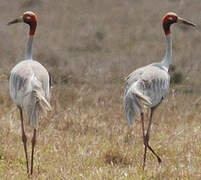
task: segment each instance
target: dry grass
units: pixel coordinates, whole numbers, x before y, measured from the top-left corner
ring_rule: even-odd
[[[53,77],[52,99],[51,103],[54,109],[47,118],[41,119],[37,139],[34,174],[30,179],[144,179],[201,179],[201,145],[200,104],[201,44],[200,32],[180,26],[173,27],[173,63],[176,68],[172,74],[173,80],[172,89],[168,97],[160,107],[155,114],[151,134],[151,145],[162,158],[163,162],[160,168],[156,160],[149,151],[148,153],[146,170],[143,172],[141,167],[142,163],[143,150],[141,124],[138,119],[130,137],[127,133],[127,124],[123,110],[122,99],[125,84],[123,80],[125,76],[138,67],[162,59],[165,49],[165,42],[161,26],[161,18],[167,11],[174,11],[198,24],[201,22],[200,9],[200,1],[173,0],[165,1],[155,0],[149,1],[143,0],[139,1],[129,0],[77,0],[53,1],[31,0],[5,1],[1,0],[0,47],[0,74],[8,75],[12,67],[23,58],[24,48],[27,36],[27,26],[17,24],[7,28],[6,23],[14,17],[21,14],[26,10],[33,10],[38,14],[39,22],[34,44],[34,58],[39,60],[51,73]],[[19,115],[8,94],[8,81],[2,78],[0,90],[0,179],[27,179],[25,161],[22,142]],[[29,154],[31,145],[30,141],[32,132],[27,126],[26,131],[29,137]]]

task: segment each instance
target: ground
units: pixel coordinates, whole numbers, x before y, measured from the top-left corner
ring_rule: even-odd
[[[148,150],[146,169],[142,171],[143,147],[141,125],[140,119],[137,118],[130,134],[128,134],[128,127],[122,104],[125,85],[124,78],[131,72],[141,66],[162,60],[165,53],[165,39],[161,23],[163,15],[171,10],[180,16],[192,21],[200,27],[201,21],[200,11],[201,5],[199,0],[194,0],[190,2],[186,0],[169,0],[165,1],[155,0],[150,1],[142,0],[104,0],[100,1],[96,0],[56,1],[30,0],[6,1],[1,0],[0,45],[0,83],[0,179],[27,179],[25,160],[20,127],[19,113],[9,96],[8,87],[8,79],[10,71],[15,64],[23,60],[25,44],[28,36],[28,26],[23,24],[17,24],[7,27],[6,23],[16,17],[21,16],[24,11],[33,10],[38,16],[38,23],[33,48],[33,57],[46,67],[53,77],[53,86],[51,90],[51,104],[54,110],[40,120],[40,126],[37,132],[37,140],[34,163],[34,172],[30,179],[140,179],[200,179],[201,145],[200,121],[201,95],[200,88],[201,70],[201,44],[200,31],[176,24],[172,26],[173,52],[171,71],[172,82],[169,95],[155,112],[151,132],[150,143],[154,149],[162,157],[162,165],[158,164],[156,159]],[[26,132],[28,136],[28,149],[30,158],[32,129],[26,126]]]

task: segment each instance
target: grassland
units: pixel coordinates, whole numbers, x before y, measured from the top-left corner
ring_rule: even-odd
[[[169,0],[165,1],[157,0],[101,0],[62,0],[58,1],[32,0],[5,1],[0,0],[1,15],[0,28],[0,74],[1,78],[0,95],[0,179],[27,179],[25,162],[18,111],[8,95],[8,81],[2,75],[8,76],[12,67],[24,57],[24,50],[28,29],[26,25],[18,24],[8,27],[7,22],[27,10],[31,10],[37,13],[39,21],[34,44],[34,58],[40,61],[52,74],[53,80],[51,103],[54,109],[47,117],[40,120],[40,127],[38,131],[34,165],[34,175],[29,179],[88,179],[112,179],[201,179],[201,173],[201,97],[201,50],[201,37],[199,31],[181,26],[173,26],[173,70],[171,74],[173,78],[170,94],[154,115],[154,120],[151,132],[151,144],[158,154],[162,157],[163,163],[159,166],[156,159],[148,152],[146,171],[142,172],[142,164],[143,148],[141,126],[140,120],[138,118],[130,136],[128,136],[128,128],[123,110],[122,99],[125,85],[124,77],[137,68],[152,62],[161,60],[165,52],[165,41],[160,20],[167,11],[172,11],[200,25],[201,21],[200,9],[201,5],[200,0]],[[29,138],[28,150],[30,155],[32,130],[26,127],[26,131]]]

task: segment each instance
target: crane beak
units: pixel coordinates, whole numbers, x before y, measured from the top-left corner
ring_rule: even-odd
[[[189,25],[195,27],[196,27],[196,24],[193,23],[189,21],[179,17],[178,18],[177,22],[181,24]]]
[[[19,23],[23,22],[23,18],[21,17],[19,18],[17,18],[7,23],[7,25],[16,24],[14,23]]]

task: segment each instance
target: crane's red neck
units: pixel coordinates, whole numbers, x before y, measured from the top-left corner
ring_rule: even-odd
[[[32,36],[34,35],[36,30],[37,24],[37,18],[36,14],[33,13],[33,12],[27,11],[29,12],[25,12],[23,16],[23,20],[25,24],[26,22],[30,27],[29,35]]]
[[[176,14],[171,12],[169,13],[167,13],[163,18],[163,22],[162,20],[163,27],[165,34],[165,35],[169,35],[171,33],[170,28],[170,26],[174,23],[176,23],[178,18]]]
[[[34,35],[36,30],[37,24],[33,23],[35,24],[30,24],[29,23],[30,27],[29,35],[32,36]]]
[[[166,35],[172,34],[171,33],[170,28],[170,24],[167,23],[163,23],[163,27],[165,34]]]

